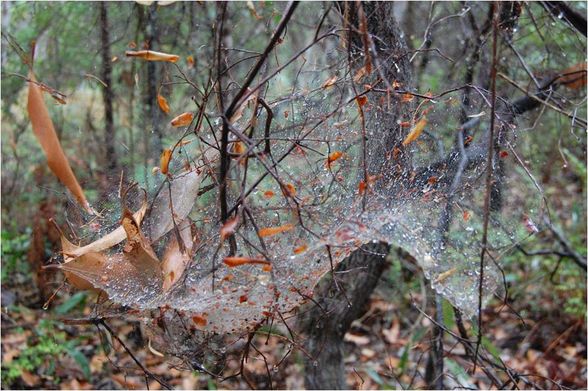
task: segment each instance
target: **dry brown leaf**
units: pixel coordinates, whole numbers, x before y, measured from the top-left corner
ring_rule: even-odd
[[[334,85],[336,82],[338,78],[337,76],[332,76],[332,77],[326,80],[321,87],[321,88],[325,89],[330,87]]]
[[[186,60],[188,64],[188,68],[193,68],[195,64],[195,61],[192,55],[189,55],[186,59]]]
[[[148,50],[142,50],[138,51],[126,51],[125,54],[128,57],[134,57],[142,59],[148,61],[155,61],[170,62],[174,63],[178,61],[180,57],[177,55],[173,55],[154,51]]]
[[[170,110],[170,107],[166,99],[166,98],[161,95],[158,95],[157,98],[158,104],[160,108],[164,113],[169,114]]]
[[[126,237],[126,235],[123,227],[119,226],[118,228],[99,239],[83,247],[79,247],[70,243],[70,247],[63,244],[64,237],[62,233],[62,244],[63,248],[62,250],[64,257],[64,263],[91,252],[99,252],[112,247],[122,242]],[[140,209],[133,215],[134,219],[140,224],[144,218],[147,208],[147,200],[144,199]],[[65,239],[68,243],[67,239]]]
[[[223,261],[227,266],[232,267],[240,266],[249,264],[262,265],[271,265],[271,263],[264,259],[260,258],[238,257],[225,257]]]
[[[220,240],[223,241],[228,237],[234,234],[239,222],[239,215],[236,215],[234,218],[227,220],[220,230]]]
[[[21,378],[25,384],[29,387],[34,387],[39,384],[40,380],[39,376],[33,374],[26,370],[21,370]]]
[[[229,122],[232,124],[239,120],[242,116],[245,109],[249,103],[256,100],[257,99],[257,95],[256,94],[252,94],[246,98],[240,105],[231,117]]]
[[[256,11],[253,1],[249,0],[247,2],[247,7],[250,11],[253,17],[254,16],[257,20],[261,20],[262,18]]]
[[[162,153],[160,159],[160,170],[162,174],[166,175],[168,174],[169,164],[172,154],[172,150],[166,148]]]
[[[85,197],[84,193],[75,176],[63,151],[47,109],[39,86],[33,82],[29,82],[28,107],[28,113],[31,120],[33,131],[37,139],[42,147],[47,158],[47,164],[51,170],[68,190],[72,193],[80,205],[90,214],[95,214]],[[31,72],[28,77],[35,82],[35,77]]]
[[[293,224],[284,224],[284,225],[276,227],[272,227],[264,228],[260,229],[258,233],[260,237],[265,237],[272,236],[295,229]]]
[[[192,121],[193,119],[193,113],[189,112],[185,112],[172,119],[171,124],[174,127],[188,126]]]
[[[585,87],[587,83],[587,64],[586,62],[580,63],[570,67],[564,70],[560,73],[561,75],[558,79],[559,83],[560,83],[571,89],[579,89]]]
[[[191,258],[193,246],[193,240],[191,230],[190,221],[185,218],[178,226],[179,233],[184,245],[185,251],[181,251],[176,235],[172,235],[163,255],[161,267],[163,275],[163,291],[166,292],[179,280],[183,273]]]
[[[417,123],[410,132],[404,140],[402,144],[405,146],[416,140],[420,135],[424,129],[427,123],[427,121],[426,117],[422,117]]]
[[[359,69],[354,76],[353,79],[354,82],[357,83],[367,74],[367,70],[365,65]]]
[[[370,343],[370,338],[366,336],[363,336],[350,333],[346,333],[344,337],[344,341],[353,343],[354,344],[358,346],[362,346],[367,345]]]
[[[162,278],[162,272],[161,265],[150,244],[142,233],[138,224],[129,210],[124,208],[121,223],[127,235],[127,243],[123,249],[123,253],[126,259],[140,271],[151,277]]]

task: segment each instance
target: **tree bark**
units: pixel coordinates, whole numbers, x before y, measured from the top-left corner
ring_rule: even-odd
[[[106,2],[100,2],[101,39],[102,66],[102,70],[101,74],[102,80],[106,85],[103,89],[104,119],[104,134],[105,160],[108,174],[112,174],[116,169],[117,165],[117,161],[115,149],[115,139],[113,119],[113,102],[112,79],[112,70],[110,46],[109,28],[108,23],[108,12]]]
[[[364,245],[360,250],[356,251],[340,264],[334,273],[330,273],[319,283],[314,292],[314,301],[302,308],[299,320],[299,325],[306,335],[305,348],[312,358],[304,357],[305,371],[305,388],[310,389],[346,389],[343,350],[343,337],[350,327],[352,322],[364,313],[370,296],[387,264],[385,260],[389,247],[383,243]]]
[[[153,140],[153,145],[155,150],[159,155],[163,150],[162,137],[162,132],[159,126],[160,120],[160,114],[159,109],[156,104],[157,96],[157,78],[155,68],[157,63],[150,61],[147,64],[147,92],[145,95],[145,104],[148,112],[146,118],[151,118],[151,129],[155,137],[152,137],[149,133],[146,140]],[[153,3],[149,7],[147,14],[147,18],[145,35],[149,50],[157,50],[157,4]]]
[[[384,258],[390,247],[383,243],[365,245],[353,253],[337,267],[335,273],[330,273],[319,283],[314,293],[314,301],[303,307],[299,322],[299,329],[306,335],[305,348],[313,359],[305,358],[305,386],[309,389],[346,389],[343,355],[343,338],[354,320],[363,314],[369,298],[386,266]],[[362,4],[372,42],[369,49],[365,47],[366,38],[357,32],[349,35],[350,58],[355,69],[364,65],[364,57],[357,55],[368,50],[374,62],[373,68],[379,68],[371,76],[374,80],[382,76],[387,79],[386,84],[390,85],[395,81],[407,90],[413,84],[407,46],[402,33],[395,20],[392,2],[375,2]],[[398,125],[407,119],[410,114],[410,105],[401,105],[396,94],[390,94],[390,101],[366,113],[366,129],[378,129],[381,133],[377,136],[366,140],[366,148],[374,158],[366,161],[367,173],[383,173],[378,189],[388,188],[391,195],[399,191],[397,187],[388,185],[402,183],[398,178],[407,175],[410,165],[407,153],[393,158],[393,148],[401,148],[406,131]],[[347,14],[353,31],[360,31],[360,11],[354,3],[345,3],[340,6],[346,8],[341,14]],[[381,96],[375,95],[370,101],[378,102]],[[389,158],[381,160],[381,155]]]

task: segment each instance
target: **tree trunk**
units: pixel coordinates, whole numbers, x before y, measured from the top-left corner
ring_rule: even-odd
[[[313,296],[315,300],[302,309],[299,324],[301,331],[306,335],[305,348],[313,359],[305,358],[305,386],[309,389],[346,389],[343,355],[343,338],[353,321],[364,313],[367,302],[386,266],[384,258],[390,248],[386,243],[367,244],[355,252],[338,266],[335,273],[331,273],[319,283]],[[396,187],[386,185],[400,183],[399,178],[407,175],[410,166],[407,154],[393,157],[394,148],[401,148],[406,132],[399,126],[399,122],[408,120],[410,113],[410,106],[400,104],[395,94],[391,94],[389,102],[366,114],[366,129],[379,129],[381,134],[366,141],[366,148],[375,159],[365,161],[369,174],[382,173],[383,177],[379,184],[380,189],[388,187],[391,195],[399,191]],[[385,77],[389,86],[395,81],[401,84],[402,88],[409,89],[412,82],[410,64],[407,54],[408,49],[393,14],[393,4],[389,2],[363,4],[369,33],[374,38],[370,49],[371,55],[378,53],[372,68],[380,66],[382,71],[372,73],[372,78]],[[357,54],[366,51],[364,38],[359,34],[352,34],[349,38],[349,49],[354,69],[363,66],[364,57]],[[346,10],[350,21],[358,28],[361,13],[354,3],[343,3],[341,7],[351,7]],[[384,164],[375,162],[382,161],[381,156],[388,156]],[[369,101],[379,101],[380,96],[376,95]],[[354,270],[349,273],[336,273]]]
[[[305,357],[305,388],[310,389],[346,389],[343,355],[343,337],[350,327],[353,321],[365,313],[366,305],[370,296],[387,264],[385,260],[389,247],[382,243],[366,245],[343,261],[336,269],[334,275],[330,273],[319,283],[314,292],[314,301],[301,310],[299,325],[306,335],[305,348],[312,358]]]
[[[157,63],[150,61],[147,64],[147,92],[145,95],[145,102],[148,112],[146,118],[151,118],[151,129],[155,137],[150,134],[146,135],[148,140],[153,140],[153,145],[155,150],[159,155],[163,150],[162,137],[162,132],[159,126],[160,122],[160,111],[156,104],[157,94],[157,78],[155,68]],[[150,50],[157,50],[157,4],[154,3],[150,5],[147,15],[147,19],[145,36]]]
[[[107,170],[107,175],[112,173],[116,170],[117,162],[115,148],[115,143],[113,117],[113,102],[112,79],[112,70],[109,33],[108,20],[108,12],[106,2],[100,2],[101,38],[102,66],[102,80],[106,85],[103,89],[104,119],[104,135],[105,159]]]

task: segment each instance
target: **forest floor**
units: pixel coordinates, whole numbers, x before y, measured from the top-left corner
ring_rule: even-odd
[[[227,352],[222,363],[206,367],[214,372],[224,368],[225,380],[189,369],[187,363],[161,356],[144,338],[137,323],[114,319],[107,321],[115,336],[94,325],[74,325],[64,319],[88,317],[91,313],[92,298],[83,293],[58,295],[47,310],[14,304],[5,307],[13,291],[4,288],[2,319],[2,389],[163,389],[164,385],[146,375],[133,360],[138,360],[152,375],[174,389],[240,389],[257,388],[304,389],[302,352],[290,341],[280,335],[261,332],[252,340],[254,347],[243,365],[243,375],[229,377],[240,371],[241,357]],[[486,339],[484,346],[490,355],[498,356],[511,371],[511,376],[518,377],[517,386],[522,389],[536,388],[553,389],[587,389],[586,358],[586,323],[584,317],[569,315],[546,293],[545,297],[535,298],[541,304],[540,308],[519,308],[519,315],[496,301],[485,309],[483,321]],[[385,299],[389,295],[384,284],[371,299],[366,314],[356,321],[345,337],[345,362],[348,387],[355,389],[423,389],[428,387],[424,379],[431,336],[431,321],[414,308],[422,304],[422,297],[412,291],[407,297],[412,311]],[[446,333],[444,339],[445,387],[488,388],[494,386],[478,364],[475,374],[463,346],[455,338]],[[507,380],[505,373],[494,369],[499,379]],[[132,354],[127,353],[121,341]]]

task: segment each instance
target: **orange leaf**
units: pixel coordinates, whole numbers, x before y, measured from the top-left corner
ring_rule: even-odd
[[[405,103],[410,102],[414,99],[414,96],[412,94],[406,93],[401,95],[401,102]]]
[[[233,143],[232,152],[236,154],[243,154],[246,150],[244,145],[243,142],[239,141],[237,141]]]
[[[185,112],[172,119],[171,124],[174,127],[188,126],[192,121],[193,119],[193,114],[190,112]]]
[[[221,241],[223,241],[228,237],[233,235],[234,234],[239,222],[239,217],[237,214],[234,218],[227,220],[220,230],[220,237]]]
[[[197,325],[198,326],[202,327],[206,326],[208,322],[206,318],[206,317],[199,315],[194,315],[192,318],[193,323]]]
[[[170,110],[170,108],[166,99],[162,95],[158,95],[157,98],[158,104],[160,108],[164,113],[169,114]]]
[[[584,63],[580,63],[566,69],[561,72],[561,75],[558,79],[559,83],[560,83],[571,89],[579,89],[587,85],[587,64],[585,61]]]
[[[139,51],[126,51],[125,54],[128,57],[136,57],[148,61],[157,61],[170,62],[174,63],[178,61],[180,57],[179,56],[148,50],[141,50]]]
[[[363,95],[356,98],[356,101],[359,106],[359,107],[363,107],[367,102],[368,100],[367,96]]]
[[[325,89],[330,87],[334,85],[338,79],[337,76],[332,76],[332,77],[326,80],[321,87],[321,88]]]
[[[264,197],[270,199],[268,198],[272,198],[274,196],[274,192],[270,190],[264,192]]]
[[[402,121],[404,122],[399,122],[400,127],[406,128],[411,126],[410,122],[408,121]]]
[[[405,146],[416,140],[420,135],[424,129],[427,123],[427,121],[426,117],[422,117],[417,123],[410,132],[404,140],[402,144]]]
[[[368,187],[366,182],[362,180],[362,182],[361,180],[358,186],[358,189],[359,195],[363,195]]]
[[[160,159],[160,165],[161,173],[165,175],[169,174],[168,173],[169,163],[172,155],[172,151],[171,150],[166,148],[162,153]]]
[[[34,134],[42,147],[47,158],[47,163],[49,167],[54,174],[61,182],[74,196],[80,205],[90,214],[95,214],[85,197],[84,193],[75,176],[63,151],[42,96],[39,86],[35,83],[31,82],[29,86],[28,103],[27,107]],[[35,82],[35,76],[30,72],[29,78]]]
[[[293,249],[293,253],[295,254],[299,254],[306,251],[307,250],[307,246],[306,245],[302,245]]]
[[[331,164],[343,156],[343,152],[340,151],[336,151],[328,155],[327,161],[326,163],[327,167],[331,167]]]
[[[186,59],[189,68],[193,68],[195,64],[195,61],[192,55],[189,55]]]
[[[283,189],[282,189],[285,196],[293,197],[295,196],[297,192],[295,186],[289,183],[288,184],[287,183]]]
[[[285,225],[274,227],[263,228],[259,230],[259,236],[262,237],[266,237],[276,235],[294,229],[294,225],[290,224],[285,224]]]
[[[233,257],[225,257],[223,261],[228,267],[233,267],[245,265],[249,264],[270,265],[270,262],[264,259],[257,258],[239,257],[235,257],[237,256]]]
[[[468,221],[470,217],[470,212],[466,210],[463,213],[463,219],[464,221]]]

